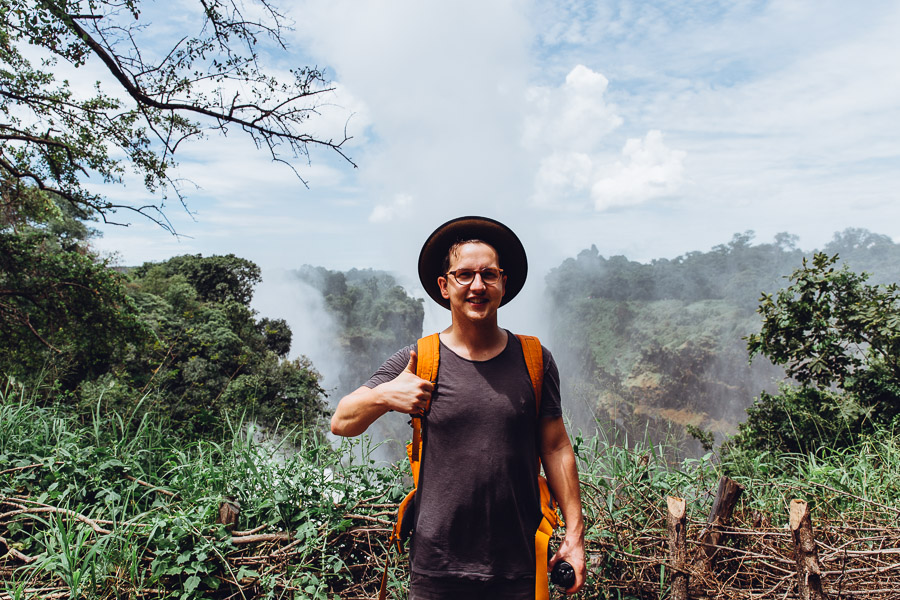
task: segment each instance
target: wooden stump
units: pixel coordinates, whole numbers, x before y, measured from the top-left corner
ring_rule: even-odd
[[[232,531],[236,526],[240,511],[240,503],[236,500],[229,498],[227,498],[220,503],[218,516],[216,523],[225,525],[225,529],[228,531]]]
[[[670,496],[667,499],[668,512],[667,517],[668,542],[670,558],[669,564],[671,568],[671,588],[669,596],[669,600],[688,600],[688,575],[686,571],[687,564],[686,557],[686,504],[684,499]]]
[[[807,503],[803,500],[795,499],[790,502],[789,513],[789,520],[795,551],[795,557],[798,579],[798,589],[801,600],[825,600],[826,596],[822,589],[822,581],[816,543],[813,532],[811,519]]]
[[[701,550],[697,561],[700,568],[710,572],[714,566],[719,546],[724,542],[726,535],[720,528],[727,526],[730,521],[734,508],[744,489],[741,485],[727,477],[723,476],[720,480],[716,496],[705,527],[700,534],[699,539]]]

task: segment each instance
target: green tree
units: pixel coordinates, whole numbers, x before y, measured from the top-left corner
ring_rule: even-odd
[[[896,284],[872,285],[867,283],[868,275],[852,272],[847,266],[837,269],[838,256],[817,253],[790,276],[791,285],[774,294],[763,294],[758,311],[763,317],[762,331],[747,338],[751,357],[763,355],[776,364],[783,365],[787,374],[797,382],[797,386],[783,385],[778,395],[763,394],[748,411],[747,421],[740,426],[740,433],[731,444],[734,452],[757,453],[763,451],[811,452],[824,448],[841,448],[856,441],[859,436],[895,421],[900,411],[900,291]]]
[[[22,210],[4,214],[0,229],[0,340],[0,373],[13,376],[24,381],[58,381],[66,387],[73,387],[83,379],[96,377],[108,371],[128,349],[141,345],[148,339],[135,307],[126,293],[123,278],[89,250],[88,242],[91,232],[78,217],[71,205],[60,197],[30,189],[20,200]]]
[[[199,255],[184,255],[173,257],[162,263],[148,263],[135,269],[135,276],[142,277],[151,269],[168,278],[176,274],[182,275],[204,302],[222,302],[234,301],[242,305],[248,305],[253,295],[254,286],[261,281],[261,272],[259,267],[251,261],[238,257],[233,254],[205,257]]]
[[[88,215],[97,214],[107,222],[119,208],[139,212],[171,230],[162,210],[168,194],[173,193],[183,202],[181,187],[171,174],[175,153],[182,141],[212,132],[244,131],[277,162],[307,159],[310,146],[326,147],[345,157],[341,147],[347,139],[322,139],[305,131],[324,93],[331,91],[321,70],[307,67],[291,70],[288,80],[275,78],[265,70],[261,47],[284,51],[285,17],[267,0],[245,3],[232,0],[199,0],[200,12],[183,11],[185,32],[171,47],[160,49],[160,34],[147,19],[141,0],[0,0],[0,177],[5,211],[15,210],[32,188],[53,192]],[[115,203],[83,185],[86,177],[105,182],[121,182],[128,169],[141,176],[147,189],[157,194],[158,202],[134,204]],[[76,70],[99,64],[111,76],[106,83],[97,82],[91,93],[84,93],[54,75],[60,62]],[[38,64],[28,57],[39,54]],[[191,14],[202,15],[192,23]]]
[[[326,413],[319,375],[307,359],[283,360],[290,348],[291,331],[283,320],[259,319],[250,307],[254,283],[259,280],[259,268],[252,262],[232,255],[220,256],[183,255],[158,263],[148,263],[130,272],[129,292],[145,324],[154,333],[154,342],[147,352],[130,357],[124,364],[132,390],[156,390],[154,402],[162,406],[177,428],[191,435],[207,435],[224,427],[224,414],[245,414],[269,425],[279,422],[303,427],[313,435],[321,432],[321,419]]]
[[[900,377],[900,293],[896,284],[880,285],[867,285],[868,274],[853,273],[847,266],[836,270],[838,256],[816,253],[811,261],[803,259],[803,266],[790,276],[791,285],[775,294],[763,294],[758,312],[763,316],[761,332],[748,337],[748,346],[751,356],[764,355],[774,363],[784,365],[787,374],[803,385],[835,386],[851,391],[874,370],[894,379]]]

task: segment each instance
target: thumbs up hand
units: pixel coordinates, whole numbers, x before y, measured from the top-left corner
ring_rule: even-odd
[[[391,410],[408,414],[421,415],[427,410],[434,387],[434,383],[416,376],[417,362],[417,355],[415,351],[411,351],[409,361],[405,369],[393,380],[380,385],[376,388],[386,406]]]
[[[412,374],[416,374],[417,370],[417,354],[414,350],[410,352],[410,356],[407,367],[404,371]]]

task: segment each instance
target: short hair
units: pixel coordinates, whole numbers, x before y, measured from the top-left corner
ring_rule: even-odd
[[[446,255],[443,260],[442,267],[442,274],[446,274],[450,268],[451,257],[456,256],[459,250],[463,245],[476,243],[486,245],[495,251],[496,256],[497,254],[498,267],[502,267],[500,254],[496,247],[484,240],[472,238],[458,241],[451,245]]]

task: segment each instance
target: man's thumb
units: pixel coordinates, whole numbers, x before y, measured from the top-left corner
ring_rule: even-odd
[[[416,374],[417,370],[417,355],[416,351],[410,351],[410,357],[409,362],[405,370],[413,374]]]

